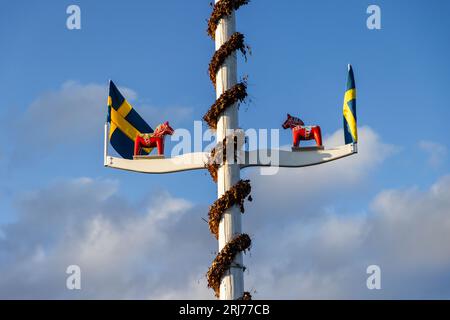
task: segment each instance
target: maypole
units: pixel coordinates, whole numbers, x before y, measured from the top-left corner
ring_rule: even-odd
[[[234,148],[237,139],[238,121],[238,103],[246,97],[246,83],[237,83],[237,64],[236,49],[245,53],[244,36],[236,31],[236,19],[234,11],[249,1],[215,0],[215,5],[208,24],[208,33],[215,41],[216,51],[211,61],[209,68],[211,80],[216,90],[217,99],[204,118],[211,128],[216,130],[216,138],[219,143],[214,150],[212,156],[214,160],[210,171],[217,184],[218,200],[211,206],[209,214],[211,232],[218,238],[219,246],[219,253],[208,272],[208,286],[214,289],[216,295],[222,300],[232,300],[249,297],[248,293],[244,293],[244,284],[243,273],[244,269],[242,252],[249,248],[251,242],[249,236],[241,233],[241,213],[243,209],[243,202],[250,192],[250,182],[240,180],[240,165],[236,160],[235,154],[238,148]],[[225,151],[230,149],[231,143],[233,153],[233,157]],[[223,157],[216,157],[219,153]]]
[[[208,34],[215,42],[215,52],[209,65],[209,74],[216,91],[216,100],[203,118],[211,130],[216,130],[216,146],[210,153],[202,152],[185,154],[170,158],[164,157],[164,136],[173,134],[173,130],[167,121],[156,127],[155,131],[136,113],[111,80],[108,101],[108,115],[104,133],[104,165],[111,168],[144,173],[157,174],[208,169],[213,179],[217,184],[217,199],[209,208],[209,229],[218,241],[219,251],[207,273],[208,286],[214,290],[216,296],[222,300],[251,299],[250,293],[244,291],[243,273],[245,269],[243,262],[243,253],[250,248],[251,240],[247,234],[242,233],[241,216],[244,211],[244,203],[247,198],[251,202],[251,188],[249,180],[240,180],[240,170],[244,168],[268,166],[290,168],[297,168],[323,164],[350,156],[357,153],[356,91],[353,70],[349,68],[347,89],[343,108],[345,145],[333,148],[323,148],[320,126],[306,126],[302,120],[289,114],[281,127],[292,130],[293,138],[292,151],[275,149],[243,151],[244,133],[239,127],[238,114],[238,104],[247,98],[247,86],[245,81],[237,82],[237,61],[236,52],[240,51],[245,57],[248,48],[244,43],[244,35],[236,31],[236,22],[235,11],[244,5],[248,4],[250,0],[216,0],[208,24]],[[259,154],[275,154],[279,155],[277,161],[268,163]],[[299,147],[300,140],[312,140],[316,140],[316,147]],[[108,155],[108,141],[122,157],[121,158]],[[148,153],[153,148],[158,148],[158,156],[141,156],[142,149]]]

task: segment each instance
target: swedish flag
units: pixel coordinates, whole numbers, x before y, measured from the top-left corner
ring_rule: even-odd
[[[124,158],[129,159],[133,159],[134,151],[134,142],[137,136],[142,133],[152,133],[153,129],[147,124],[122,95],[113,82],[110,80],[108,103],[108,118],[107,120],[110,124],[109,140],[114,149]],[[148,148],[143,150],[147,154],[151,152],[152,149]]]
[[[354,75],[353,70],[351,65],[349,65],[348,70],[347,90],[345,94],[344,100],[343,111],[344,131],[345,139],[345,144],[357,143],[358,139],[357,128],[356,100],[356,91]]]

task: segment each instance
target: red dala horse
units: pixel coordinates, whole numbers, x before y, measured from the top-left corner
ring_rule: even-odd
[[[310,140],[314,139],[318,147],[322,147],[322,137],[321,130],[320,126],[305,126],[304,122],[300,118],[294,117],[287,113],[287,119],[282,125],[283,129],[288,129],[288,128],[292,129],[293,141],[293,146],[297,148],[300,144],[300,140]]]
[[[164,141],[165,135],[171,135],[174,133],[174,129],[170,126],[168,121],[167,121],[157,126],[153,133],[147,133],[139,134],[135,140],[134,155],[138,157],[141,153],[142,148],[152,148],[157,147],[158,155],[164,155]]]

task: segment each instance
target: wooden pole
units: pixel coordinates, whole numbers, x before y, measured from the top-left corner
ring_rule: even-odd
[[[243,268],[243,258],[242,253],[238,253],[230,269],[226,272],[221,281],[220,290],[220,300],[234,300],[242,297],[244,291]],[[237,235],[241,234],[241,214],[238,207],[234,206],[226,211],[223,215],[219,225],[219,251],[230,241]],[[216,86],[216,91],[217,99],[225,91],[234,86],[237,82],[237,64],[236,53],[230,55],[217,73]],[[218,178],[217,182],[219,199],[227,190],[240,181],[240,168],[238,164],[225,162],[218,168]],[[217,141],[223,141],[227,134],[231,134],[230,129],[238,129],[238,113],[237,104],[226,109],[218,119],[217,128]],[[227,17],[221,19],[215,33],[215,46],[217,50],[229,39],[236,29],[235,15],[234,13]],[[216,3],[221,0],[215,0]]]

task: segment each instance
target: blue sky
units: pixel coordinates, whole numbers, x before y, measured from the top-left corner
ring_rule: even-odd
[[[192,172],[158,176],[151,176],[105,169],[102,165],[103,122],[106,115],[107,82],[112,79],[128,93],[133,105],[142,115],[155,115],[155,119],[146,117],[147,122],[153,127],[163,120],[169,120],[175,127],[193,129],[193,120],[200,120],[214,100],[215,94],[206,70],[215,45],[206,35],[206,22],[211,10],[207,1],[100,1],[51,1],[39,2],[17,1],[3,3],[0,22],[0,37],[4,44],[0,57],[0,85],[2,97],[0,112],[1,135],[0,166],[0,224],[6,226],[21,222],[24,202],[36,195],[84,177],[98,181],[112,181],[118,185],[117,195],[136,209],[151,202],[152,195],[168,192],[171,197],[185,200],[199,208],[194,220],[207,215],[207,206],[215,199],[216,187],[206,172]],[[332,140],[334,133],[342,127],[342,104],[346,81],[348,62],[354,66],[358,96],[358,115],[360,128],[365,127],[371,140],[370,154],[356,156],[374,165],[358,166],[362,172],[357,184],[343,177],[342,186],[327,191],[334,194],[324,203],[311,201],[311,211],[348,212],[370,215],[374,201],[387,190],[427,192],[450,172],[448,155],[450,83],[450,23],[448,19],[449,1],[375,1],[382,11],[382,30],[368,30],[366,25],[368,1],[255,1],[238,12],[238,30],[244,34],[253,51],[247,62],[239,57],[239,75],[249,75],[249,93],[251,102],[240,107],[240,125],[244,128],[280,128],[287,112],[302,117],[306,122],[320,124],[325,136]],[[66,29],[66,7],[75,3],[81,7],[82,30]],[[309,175],[317,174],[320,183],[326,185],[329,179],[323,172],[335,175],[329,168],[314,168]],[[290,133],[282,131],[281,144],[290,144]],[[281,187],[270,192],[281,199],[286,191]],[[257,171],[243,171],[245,177],[257,177]],[[255,179],[268,187],[271,179]],[[256,200],[264,208],[264,197]]]

